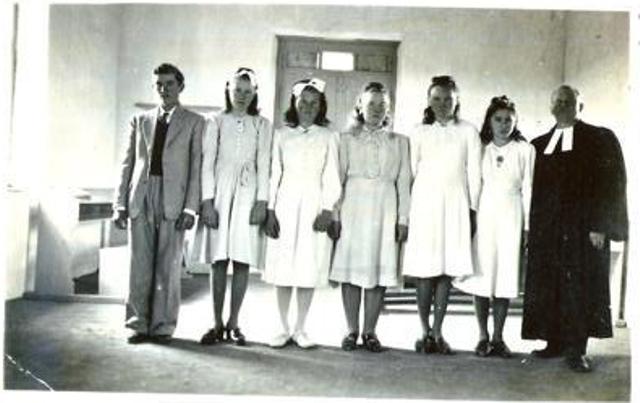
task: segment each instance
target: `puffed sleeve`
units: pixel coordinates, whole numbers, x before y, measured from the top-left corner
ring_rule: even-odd
[[[340,134],[338,157],[339,157],[339,168],[340,182],[342,186],[341,196],[339,200],[335,205],[334,210],[333,219],[339,221],[340,219],[340,212],[344,194],[344,187],[346,183],[349,163],[349,159],[348,132]]]
[[[202,153],[201,176],[201,185],[202,199],[203,201],[213,199],[215,194],[215,167],[219,142],[219,124],[218,117],[214,115],[209,115],[206,120],[204,131],[202,135]]]
[[[411,171],[413,179],[417,176],[418,166],[420,161],[421,153],[421,146],[420,142],[421,138],[420,132],[418,128],[414,129],[414,130],[409,138],[410,150]]]
[[[339,149],[338,153],[339,163],[339,169],[340,181],[343,186],[346,181],[347,177],[349,162],[349,148],[348,144],[349,138],[348,139],[349,133],[344,133],[339,135]]]
[[[339,144],[340,142],[338,133],[332,131],[328,133],[327,149],[325,156],[325,161],[322,174],[322,195],[321,206],[323,210],[333,210],[336,204],[341,197],[342,189],[340,178],[339,155]]]
[[[534,171],[536,154],[535,147],[530,144],[526,144],[525,151],[522,156],[524,160],[524,167],[522,175],[522,179],[521,194],[523,207],[524,221],[524,228],[527,232],[529,229],[529,217],[531,202],[531,195],[533,176]]]
[[[257,177],[258,181],[257,186],[257,200],[266,201],[269,197],[269,175],[271,159],[271,152],[273,133],[273,129],[269,120],[262,118],[259,125],[257,157]]]
[[[280,185],[282,174],[282,162],[281,143],[283,135],[281,131],[285,129],[275,130],[273,138],[272,154],[271,159],[271,176],[269,182],[269,190],[268,209],[274,209],[276,204],[278,191]]]
[[[409,220],[410,202],[410,198],[411,176],[409,140],[406,136],[398,135],[400,154],[400,167],[396,181],[396,186],[398,201],[398,224],[404,225],[408,225]]]
[[[470,209],[477,211],[481,186],[481,173],[482,145],[478,130],[469,123],[467,130],[467,159],[466,163],[467,183],[469,195]]]

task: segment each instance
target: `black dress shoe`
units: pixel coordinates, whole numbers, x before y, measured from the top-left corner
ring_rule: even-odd
[[[158,344],[167,345],[165,344],[170,344],[172,340],[172,336],[170,335],[154,335],[156,336],[152,336],[152,342]]]
[[[201,337],[200,343],[204,345],[211,345],[220,342],[224,340],[224,335],[225,327],[215,327],[211,329]]]
[[[441,338],[435,340],[436,348],[436,352],[442,355],[454,355],[455,353],[450,347],[450,346],[445,340],[443,337],[439,337]]]
[[[363,334],[362,337],[363,345],[367,350],[371,352],[378,353],[383,351],[383,349],[379,340],[375,334],[371,333],[369,334]]]
[[[150,337],[146,334],[140,333],[134,333],[134,334],[130,336],[126,339],[129,344],[138,344],[150,341]]]
[[[507,359],[512,357],[512,353],[504,341],[498,341],[494,342],[491,342],[492,348],[491,355]]]
[[[544,349],[534,350],[531,353],[534,357],[546,359],[560,357],[562,354],[562,348],[556,345],[551,344],[547,344],[547,345]]]
[[[354,332],[347,334],[343,339],[341,343],[341,346],[342,350],[347,351],[351,351],[356,349],[357,347],[358,333]]]
[[[481,357],[485,357],[489,356],[492,353],[493,347],[492,345],[488,340],[484,339],[479,341],[474,351],[476,355]]]
[[[415,351],[419,353],[431,354],[437,352],[437,347],[435,339],[431,333],[419,339],[415,342]]]
[[[590,362],[588,358],[584,355],[572,355],[566,357],[566,362],[569,368],[574,371],[580,373],[587,373],[592,371],[592,367]]]
[[[226,328],[226,340],[234,343],[239,346],[246,346],[246,338],[244,334],[239,330],[241,329],[237,327],[233,329]]]

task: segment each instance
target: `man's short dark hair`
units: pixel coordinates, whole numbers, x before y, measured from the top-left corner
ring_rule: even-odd
[[[173,74],[175,77],[179,85],[184,85],[184,76],[180,70],[175,66],[171,64],[167,63],[163,63],[155,68],[153,74],[157,75],[162,74]]]

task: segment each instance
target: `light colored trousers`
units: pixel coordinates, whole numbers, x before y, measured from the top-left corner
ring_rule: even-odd
[[[136,218],[131,219],[130,234],[130,243],[131,253],[129,291],[126,308],[126,326],[139,333],[150,335],[172,335],[176,327],[180,302],[180,286],[182,251],[183,241],[185,232],[176,230],[175,226],[176,220],[165,220],[162,205],[162,177],[150,176],[144,204],[141,212]]]

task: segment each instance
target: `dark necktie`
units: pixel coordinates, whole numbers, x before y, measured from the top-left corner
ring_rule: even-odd
[[[162,167],[162,155],[168,129],[169,125],[168,120],[169,113],[164,111],[163,115],[158,118],[154,138],[150,170],[150,175],[163,176]]]

